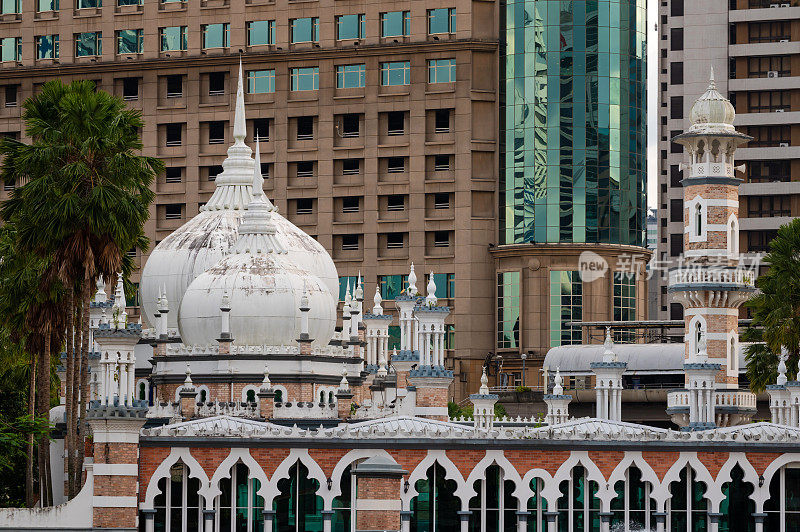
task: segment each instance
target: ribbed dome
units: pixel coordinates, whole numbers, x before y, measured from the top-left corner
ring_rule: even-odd
[[[223,163],[223,172],[217,176],[215,191],[200,213],[155,246],[143,268],[140,286],[143,314],[148,324],[154,327],[157,310],[157,299],[161,290],[165,288],[171,311],[168,315],[168,328],[178,327],[181,302],[185,291],[195,278],[219,262],[237,242],[242,214],[253,199],[253,187],[255,163],[251,156],[252,151],[245,143],[245,118],[242,73],[240,66],[233,132],[235,142],[228,150],[228,156]],[[322,245],[275,211],[271,217],[277,233],[285,244],[289,260],[316,275],[327,287],[332,294],[338,294],[338,274],[331,258]]]
[[[734,130],[733,123],[735,116],[735,109],[728,99],[718,92],[716,88],[712,70],[709,86],[707,90],[694,104],[691,109],[690,116],[691,124],[690,131],[694,131],[711,128],[716,129]]]

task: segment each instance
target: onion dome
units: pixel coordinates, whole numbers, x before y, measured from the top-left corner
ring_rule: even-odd
[[[263,191],[263,179],[253,169],[261,166],[251,158],[252,150],[244,143],[246,128],[242,68],[240,62],[233,130],[234,144],[229,147],[222,171],[216,178],[216,190],[197,215],[156,245],[143,268],[140,286],[143,312],[148,324],[155,326],[159,293],[162,286],[168,299],[178,311],[169,313],[167,327],[178,328],[182,297],[193,280],[224,257],[236,245],[242,214],[253,199],[254,172],[259,181],[258,189]],[[338,293],[338,274],[331,258],[322,245],[274,211],[271,220],[294,262],[315,273],[333,293]]]
[[[714,79],[713,69],[712,68],[708,89],[694,104],[691,109],[690,114],[691,125],[689,131],[694,133],[698,130],[718,129],[728,131],[734,131],[733,123],[735,116],[735,110],[730,101],[717,91]]]
[[[209,345],[215,343],[221,332],[220,306],[227,293],[230,301],[230,335],[238,345],[266,345],[271,346],[294,345],[301,334],[301,311],[304,295],[308,298],[308,333],[316,345],[327,345],[333,334],[336,321],[336,302],[326,283],[315,274],[296,262],[286,243],[273,222],[274,208],[257,185],[252,201],[243,215],[237,241],[229,254],[194,280],[186,290],[181,303],[178,323],[183,343],[190,345]]]

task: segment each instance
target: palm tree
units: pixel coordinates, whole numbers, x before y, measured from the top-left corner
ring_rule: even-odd
[[[778,229],[777,236],[769,243],[769,252],[763,260],[770,268],[756,280],[756,284],[760,291],[746,304],[753,311],[753,323],[743,335],[745,341],[758,342],[748,346],[746,351],[747,371],[751,389],[756,392],[763,391],[766,385],[774,384],[777,374],[778,354],[783,346],[788,349],[790,357],[787,365],[791,377],[796,375],[797,364],[800,354],[800,219],[796,219]]]
[[[15,190],[0,209],[2,220],[16,224],[20,250],[51,258],[44,278],[62,283],[73,308],[66,313],[77,318],[77,323],[68,336],[70,346],[66,351],[75,358],[67,363],[71,393],[67,443],[70,474],[70,497],[80,488],[85,420],[89,394],[88,367],[89,307],[95,281],[98,275],[110,280],[119,272],[129,273],[133,265],[126,252],[137,247],[146,251],[149,244],[143,230],[154,195],[149,188],[155,175],[164,168],[158,159],[139,155],[142,147],[138,132],[143,125],[140,112],[126,108],[122,99],[97,90],[91,81],[78,81],[66,85],[57,80],[44,84],[41,93],[25,101],[23,117],[32,145],[6,139],[0,148],[0,154],[5,156],[0,178],[26,184]],[[80,357],[71,344],[80,342]]]

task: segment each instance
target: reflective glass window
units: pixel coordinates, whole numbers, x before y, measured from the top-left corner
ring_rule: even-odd
[[[143,29],[131,29],[129,30],[119,30],[117,33],[117,53],[122,54],[138,54],[143,52]]]
[[[355,65],[338,65],[336,68],[336,88],[356,88],[365,86],[365,73],[366,69],[364,64],[357,64]]]
[[[37,11],[41,12],[52,11],[59,11],[59,0],[37,0]]]
[[[76,5],[78,9],[89,8],[95,8],[102,7],[102,0],[76,0]]]
[[[381,296],[383,300],[395,300],[397,296],[401,294],[408,286],[408,275],[383,275],[378,277],[378,282],[380,286]]]
[[[247,92],[251,94],[270,93],[275,92],[275,69],[268,70],[248,71],[247,74]]]
[[[316,42],[319,40],[318,34],[319,30],[319,19],[315,17],[311,18],[306,18],[292,19],[290,22],[290,42],[293,43]]]
[[[381,37],[387,37],[406,36],[410,35],[410,11],[398,11],[394,12],[381,13]]]
[[[429,60],[428,63],[429,83],[448,83],[456,81],[456,59],[437,59],[435,60]]]
[[[252,21],[247,23],[247,33],[248,45],[250,46],[275,44],[275,20],[266,20],[264,21]]]
[[[165,27],[160,29],[160,51],[175,51],[186,50],[187,48],[186,26],[177,26],[175,27]]]
[[[428,34],[456,33],[456,8],[441,8],[428,10]]]
[[[520,271],[515,271],[498,273],[497,278],[497,349],[512,348],[518,348],[520,344]]]
[[[89,56],[98,56],[102,54],[102,36],[101,32],[87,32],[83,33],[75,34],[75,53],[76,57]]]
[[[47,35],[45,36],[37,36],[35,41],[36,45],[36,59],[57,59],[59,56],[59,35]]]
[[[337,40],[356,39],[360,39],[364,37],[364,14],[354,14],[352,15],[342,15],[336,17],[337,35]]]
[[[16,14],[21,13],[21,0],[2,0],[0,3],[0,14]]]
[[[635,273],[623,272],[616,271],[613,275],[613,309],[615,321],[632,321],[636,320],[636,277]],[[614,342],[632,343],[635,339],[635,335],[633,329],[626,329],[622,330],[614,329]]]
[[[410,62],[405,61],[403,62],[391,62],[381,63],[381,85],[387,86],[400,85],[406,85],[410,84]]]
[[[307,67],[305,68],[292,68],[290,71],[291,91],[295,91],[318,90],[319,86],[319,67]]]
[[[221,48],[229,46],[229,23],[218,23],[216,24],[202,25],[202,48]]]
[[[582,340],[581,328],[577,326],[568,326],[567,323],[582,320],[582,285],[578,271],[550,271],[550,343],[551,347],[556,347],[561,345],[580,344]]]
[[[22,42],[21,38],[11,37],[8,37],[0,39],[0,60],[5,61],[20,61],[22,57]]]

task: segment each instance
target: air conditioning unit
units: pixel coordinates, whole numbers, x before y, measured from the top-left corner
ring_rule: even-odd
[[[780,113],[782,113],[786,110],[782,109],[776,109],[775,112]]]
[[[779,75],[778,71],[768,71],[768,78],[778,78],[779,76]]]
[[[778,42],[783,43],[788,43],[789,41],[789,39],[782,39]]]
[[[787,142],[781,142],[779,145],[779,147],[784,147],[788,148],[789,147],[789,143]]]
[[[790,7],[790,4],[788,3],[784,3],[780,4],[780,7]]]
[[[771,3],[770,8],[777,8],[781,6],[778,4],[772,4]]]

